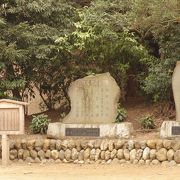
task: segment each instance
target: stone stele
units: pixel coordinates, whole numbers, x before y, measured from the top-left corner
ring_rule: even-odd
[[[71,110],[69,114],[63,119],[63,123],[78,124],[108,123],[112,123],[115,121],[117,113],[117,104],[120,97],[120,89],[117,84],[113,77],[108,73],[102,73],[104,74],[91,75],[75,81],[70,85],[68,93],[70,98],[71,104]]]

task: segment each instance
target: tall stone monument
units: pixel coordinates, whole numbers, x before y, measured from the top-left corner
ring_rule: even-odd
[[[91,75],[75,81],[71,83],[68,93],[71,103],[71,109],[68,115],[63,119],[63,123],[50,123],[47,133],[49,137],[76,136],[91,136],[102,137],[107,136],[129,137],[131,134],[133,129],[131,123],[124,123],[116,124],[114,123],[116,119],[117,113],[117,107],[120,96],[120,89],[117,84],[113,77],[108,73],[103,74]]]
[[[117,106],[120,96],[120,89],[117,84],[116,82],[109,73],[105,73],[103,74],[99,74],[95,76],[88,76],[84,78],[74,81],[70,86],[69,91],[69,95],[71,102],[71,110],[70,112],[64,120],[63,122],[66,123],[75,123],[79,124],[80,123],[84,124],[93,123],[112,123],[114,122],[116,118]]]
[[[160,136],[163,138],[169,138],[180,137],[180,61],[177,61],[176,66],[174,70],[173,76],[172,79],[172,87],[173,91],[174,99],[176,110],[176,121],[164,121],[161,127]]]

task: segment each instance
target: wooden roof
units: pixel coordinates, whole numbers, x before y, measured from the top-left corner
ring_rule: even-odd
[[[8,99],[0,99],[0,103],[4,102],[13,104],[24,105],[28,105],[28,103],[26,102],[19,101]]]

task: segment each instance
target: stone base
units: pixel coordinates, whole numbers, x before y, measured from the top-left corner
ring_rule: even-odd
[[[160,133],[160,137],[163,138],[178,138],[176,137],[180,138],[180,122],[174,121],[164,121],[161,126]]]
[[[130,138],[133,132],[133,128],[132,123],[127,122],[123,123],[109,124],[67,124],[61,123],[57,122],[59,123],[50,123],[48,127],[47,136],[50,138],[61,138],[66,136],[66,129],[69,128],[83,128],[81,129],[90,128],[97,128],[99,129],[99,133],[98,137],[109,137],[126,138]],[[72,137],[71,135],[70,137]],[[92,135],[91,137],[93,137]]]

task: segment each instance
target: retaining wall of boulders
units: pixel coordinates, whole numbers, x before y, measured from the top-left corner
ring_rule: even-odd
[[[180,140],[163,140],[159,139],[155,140],[131,140],[109,139],[95,139],[91,140],[83,139],[69,139],[65,140],[45,139],[27,140],[23,139],[21,140],[17,140],[14,142],[10,142],[10,159],[17,161],[24,161],[32,163],[35,162],[58,162],[87,163],[109,163],[113,162],[120,163],[126,163],[154,165],[162,164],[167,165],[172,165],[180,164]]]

